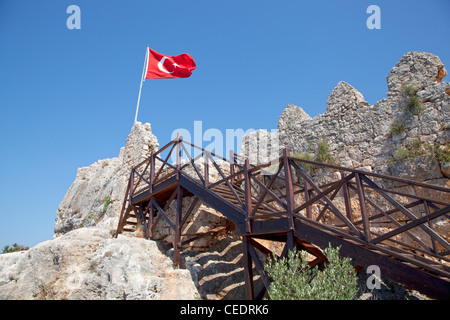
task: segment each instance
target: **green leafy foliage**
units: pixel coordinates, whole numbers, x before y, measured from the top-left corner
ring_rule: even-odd
[[[302,252],[290,251],[287,258],[276,260],[276,258],[270,260],[266,263],[265,268],[269,275],[273,280],[268,293],[271,299],[276,300],[349,300],[353,299],[357,292],[357,278],[356,273],[348,258],[343,258],[339,256],[339,248],[332,248],[330,244],[324,252],[328,262],[322,272],[316,267],[310,268],[306,260],[307,254]]]

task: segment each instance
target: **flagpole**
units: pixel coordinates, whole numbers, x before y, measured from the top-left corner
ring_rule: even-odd
[[[147,46],[144,62],[143,70],[141,78],[139,93],[138,97],[137,106],[136,110],[134,123],[138,122],[137,121],[138,112],[139,108],[140,100],[142,85],[145,80],[145,74],[148,58],[148,48]]]

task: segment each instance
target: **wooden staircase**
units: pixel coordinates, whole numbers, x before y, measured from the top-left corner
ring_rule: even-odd
[[[193,237],[183,234],[183,227],[199,200],[222,214],[233,225],[232,232],[242,240],[244,278],[248,299],[262,298],[266,294],[271,281],[265,271],[259,255],[271,255],[271,250],[262,244],[262,240],[277,241],[285,244],[279,257],[285,257],[288,251],[294,249],[305,250],[316,258],[309,263],[316,265],[326,260],[322,250],[330,244],[334,247],[340,247],[340,254],[351,258],[353,263],[363,267],[377,265],[384,276],[434,298],[445,299],[450,298],[450,253],[449,234],[435,226],[450,224],[450,189],[439,186],[305,160],[292,158],[286,148],[276,163],[279,167],[273,175],[265,176],[262,170],[275,162],[254,167],[233,152],[227,160],[182,140],[180,136],[133,168],[131,174],[116,235],[133,230],[140,224],[149,238],[161,219],[165,220],[174,231],[174,262],[179,265],[181,249],[195,239],[222,231],[213,229]],[[341,178],[322,184],[314,180],[303,168],[305,163],[340,173]],[[387,188],[394,183],[413,187],[425,194],[432,194],[433,198]],[[177,204],[176,217],[170,217],[166,211],[174,200]],[[195,199],[186,211],[182,210],[184,197],[191,197]],[[217,181],[210,181],[210,169],[216,170],[221,176]],[[177,164],[169,164],[168,160],[172,152],[176,152]],[[191,157],[192,147],[202,152],[195,157]],[[188,159],[187,163],[181,164],[182,150]],[[216,159],[226,163],[227,169],[216,164]],[[163,150],[169,151],[165,159],[160,158]],[[203,157],[203,167],[195,163]],[[254,285],[254,280],[263,284],[262,288]]]

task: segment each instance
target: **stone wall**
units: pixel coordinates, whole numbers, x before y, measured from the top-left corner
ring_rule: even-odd
[[[300,107],[289,104],[278,119],[278,135],[280,148],[288,147],[293,154],[307,154],[314,156],[320,141],[327,140],[331,154],[338,164],[345,167],[356,168],[363,167],[367,170],[396,176],[403,161],[397,161],[400,152],[410,150],[420,141],[420,150],[417,154],[418,164],[426,160],[429,165],[424,167],[425,173],[413,165],[405,175],[412,179],[421,180],[442,179],[448,170],[448,164],[435,156],[433,149],[440,148],[448,151],[450,139],[450,83],[442,80],[446,73],[445,68],[439,58],[433,54],[421,52],[407,52],[388,74],[387,81],[389,90],[386,98],[371,105],[365,101],[363,95],[346,82],[339,82],[328,98],[325,112],[312,118]],[[253,159],[261,147],[257,142],[261,136],[271,136],[275,138],[274,134],[256,131],[243,137],[243,145],[242,154]],[[417,89],[417,95],[422,105],[422,112],[410,111],[407,107],[410,98],[406,91],[407,86]],[[400,124],[399,128],[393,130],[394,124]]]

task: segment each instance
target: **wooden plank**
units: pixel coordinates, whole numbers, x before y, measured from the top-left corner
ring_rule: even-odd
[[[253,210],[252,215],[254,215],[254,214],[260,205],[264,200],[264,199],[268,192],[269,194],[273,199],[273,200],[278,202],[283,208],[287,209],[287,204],[281,200],[278,196],[274,194],[274,192],[270,190],[280,171],[282,167],[281,162],[280,164],[277,173],[277,174],[272,177],[268,185],[269,186],[266,186],[261,182],[253,176],[251,174],[251,177],[264,191],[259,198]]]
[[[295,202],[294,203],[293,184],[290,163],[289,159],[290,153],[289,149],[285,148],[283,151],[283,162],[284,174],[286,193],[286,200],[287,208],[286,208],[289,221],[290,229],[294,229],[294,223],[293,214]]]
[[[181,238],[181,227],[182,229],[181,221],[182,217],[183,197],[183,192],[181,189],[181,184],[178,184],[177,189],[177,204],[175,220],[174,244],[174,264],[179,267],[180,261],[180,254],[181,246],[180,242]]]
[[[159,160],[163,163],[162,164],[155,177],[154,176],[154,180],[157,181],[158,178],[163,169],[167,163],[167,162],[171,155],[173,150],[174,150],[175,144],[171,149],[167,156],[165,160],[163,160],[159,157],[157,156],[158,152],[154,155],[156,160],[157,159]],[[170,145],[172,144],[170,144],[163,148],[164,149]],[[174,143],[174,140],[173,142],[170,143]],[[161,151],[160,149],[159,153]]]
[[[364,188],[359,173],[355,173],[355,178],[357,186],[357,192],[360,206],[360,210],[361,216],[363,222],[363,226],[365,239],[368,242],[370,242],[371,237],[369,220],[368,218],[368,214],[365,202]]]
[[[152,200],[152,202],[153,204],[160,214],[173,230],[177,229],[176,228],[175,226],[169,218],[165,213],[164,211],[159,205],[156,201]]]
[[[249,241],[249,237],[243,235],[242,240],[243,249],[244,269],[244,278],[246,286],[245,285],[246,292],[246,296],[248,300],[252,300],[254,299],[253,282],[252,260],[251,258],[249,246],[250,246]]]
[[[205,188],[200,184],[196,181],[184,174],[180,174],[180,182],[182,186],[198,197],[204,202],[210,206],[214,209],[222,213],[226,217],[232,221],[237,224],[244,223],[245,221],[245,212],[240,208],[226,201],[222,198],[209,189]]]
[[[249,161],[250,160],[246,159],[244,165],[244,185],[245,209],[246,213],[247,231],[249,233],[251,233],[251,219],[250,219],[252,211],[251,187],[250,183],[250,179],[248,171],[250,166],[249,165]]]
[[[450,206],[446,206],[448,207],[443,208],[432,213],[431,214],[418,219],[416,219],[400,227],[374,239],[370,242],[375,244],[379,242],[387,239],[396,235],[404,232],[418,226],[423,226],[422,224],[434,219],[445,214],[450,211]],[[448,250],[449,245],[439,234],[438,242],[442,245]],[[438,235],[434,232],[428,235],[434,234]]]
[[[281,217],[276,219],[262,220],[263,221],[257,220],[252,221],[252,231],[251,235],[254,236],[266,234],[281,233],[291,230],[288,218],[286,217]],[[246,226],[242,224],[236,224],[235,231],[236,235],[242,235],[246,234]]]
[[[344,202],[345,205],[347,218],[352,222],[353,222],[352,208],[351,207],[349,190],[349,186],[348,182],[345,182],[342,186],[342,188],[341,188],[343,192]],[[341,172],[341,177],[343,180],[346,176],[345,173]]]
[[[271,289],[270,288],[270,280],[265,270],[263,265],[260,260],[253,246],[251,241],[249,241],[248,244],[248,248],[250,255],[252,258],[256,269],[260,275],[263,283],[267,290]]]
[[[182,218],[181,225],[184,225],[187,219],[190,215],[197,204],[199,200],[199,198],[198,197],[194,197],[196,198],[192,201],[190,206],[186,212],[184,217]]]

